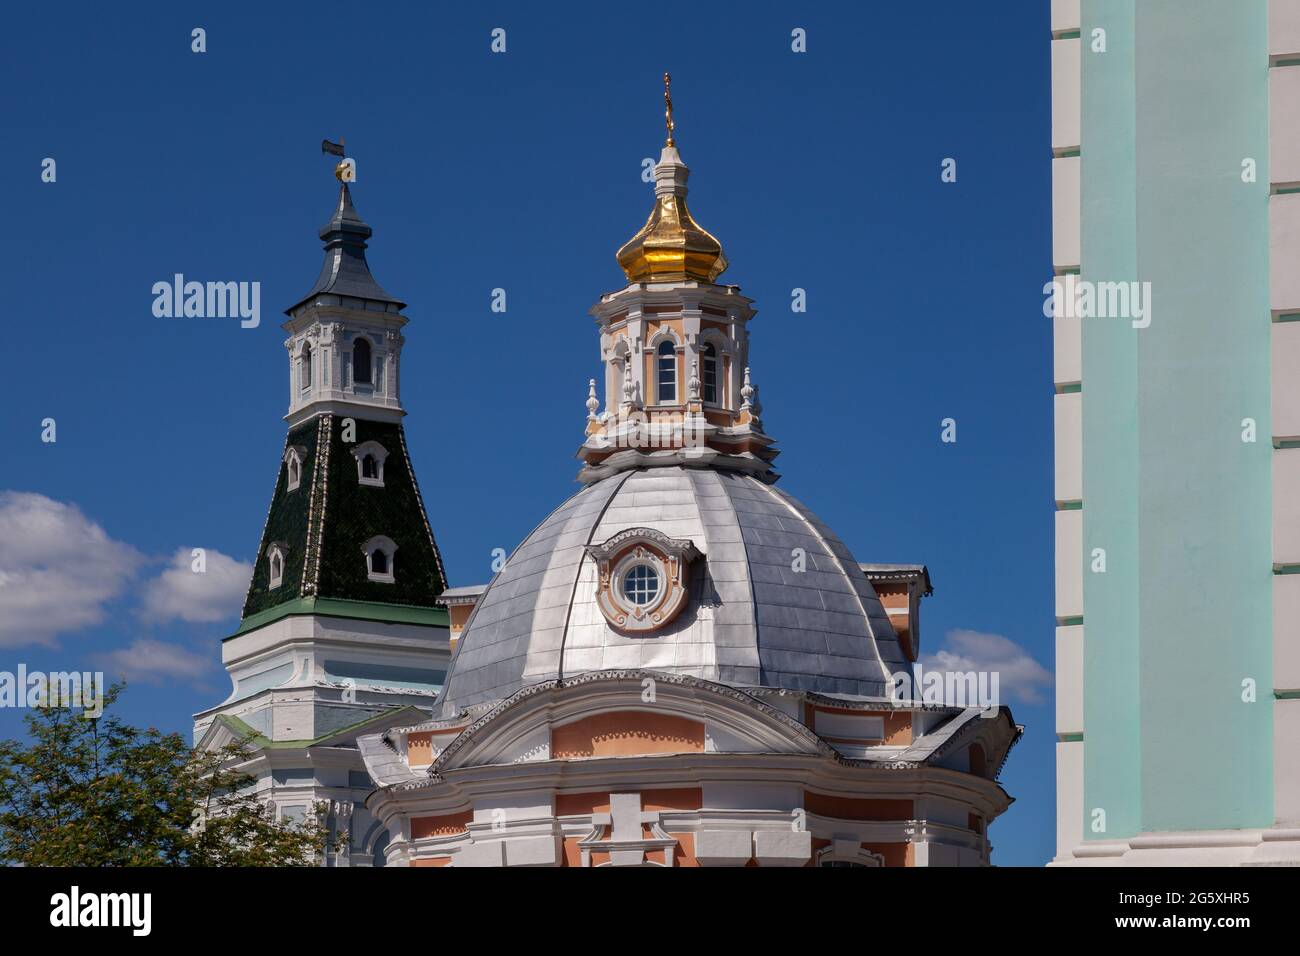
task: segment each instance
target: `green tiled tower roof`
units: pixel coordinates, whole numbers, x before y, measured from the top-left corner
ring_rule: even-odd
[[[423,502],[409,459],[402,424],[352,419],[355,442],[344,442],[344,423],[349,420],[335,414],[320,414],[290,430],[284,448],[296,447],[302,459],[300,483],[290,491],[288,468],[282,461],[244,608],[242,631],[285,613],[352,611],[343,615],[443,623],[446,615],[437,604],[446,582],[442,561],[425,513]],[[393,584],[369,580],[362,543],[381,534],[396,543]],[[353,448],[372,440],[386,449],[382,487],[361,484]],[[269,550],[277,543],[284,554],[284,571],[279,587],[270,587]],[[434,615],[420,615],[419,610],[439,609]],[[367,605],[388,605],[388,610]]]

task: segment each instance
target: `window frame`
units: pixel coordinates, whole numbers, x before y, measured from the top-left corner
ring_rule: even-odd
[[[362,544],[361,548],[364,558],[368,581],[389,584],[395,584],[395,556],[398,546],[389,537],[382,535],[376,535],[368,539]],[[383,553],[385,560],[385,570],[381,572],[374,569],[373,556],[375,552]]]
[[[357,464],[357,471],[358,483],[363,486],[385,488],[385,463],[390,454],[386,448],[376,441],[371,439],[354,446],[351,450]],[[374,458],[376,472],[376,476],[372,477],[365,475],[364,463],[367,456]]]
[[[700,351],[701,389],[701,397],[705,405],[720,406],[724,405],[722,383],[720,372],[720,355],[716,345],[712,342],[705,342]],[[710,398],[710,387],[713,393]]]
[[[299,354],[299,390],[301,395],[312,391],[314,381],[312,360],[313,356],[313,350],[310,343],[304,341]]]
[[[665,338],[655,346],[655,381],[657,405],[672,405],[678,403],[679,382],[678,365],[678,348],[671,339]],[[671,396],[665,396],[665,372],[671,372]]]
[[[300,446],[290,446],[286,449],[283,459],[286,469],[286,477],[285,492],[291,492],[300,487],[302,478],[305,454],[305,449]]]
[[[266,553],[268,565],[268,590],[276,590],[283,584],[284,576],[287,566],[287,548],[281,542],[272,542],[268,547]]]
[[[621,572],[619,586],[624,599],[639,607],[647,607],[653,605],[660,596],[663,586],[663,582],[659,567],[649,561],[639,561],[628,566]],[[639,572],[646,572],[636,578],[632,577]],[[654,583],[652,590],[647,586],[650,582]],[[629,592],[629,583],[633,584],[633,590]],[[644,596],[643,600],[637,596]]]
[[[367,335],[358,335],[352,340],[351,351],[351,377],[353,386],[363,385],[373,389],[375,376],[373,366],[374,346]],[[357,362],[358,347],[364,347],[366,361],[363,365]],[[363,367],[365,371],[365,380],[358,377],[358,367]]]

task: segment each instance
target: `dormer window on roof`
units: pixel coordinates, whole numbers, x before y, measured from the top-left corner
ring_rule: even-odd
[[[375,487],[384,487],[384,465],[389,453],[384,447],[374,440],[360,443],[351,450],[357,462],[358,474],[358,480],[361,485]]]
[[[394,562],[397,546],[390,538],[381,535],[370,538],[362,546],[367,566],[367,576],[370,581],[390,584],[395,582],[395,571]]]
[[[287,551],[287,546],[282,542],[273,542],[267,547],[268,575],[268,587],[272,589],[278,588],[283,582]]]
[[[301,481],[303,462],[306,450],[301,446],[291,445],[286,449],[283,460],[286,466],[286,491],[292,491],[298,488]]]

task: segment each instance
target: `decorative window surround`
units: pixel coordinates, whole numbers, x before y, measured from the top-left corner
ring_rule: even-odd
[[[677,350],[670,341],[665,339],[654,350],[655,359],[654,364],[655,373],[656,405],[676,404],[678,400],[677,395],[678,389]]]
[[[686,568],[700,553],[689,539],[673,539],[651,528],[632,528],[615,535],[602,544],[587,546],[587,554],[597,563],[598,577],[596,597],[598,606],[610,625],[621,631],[635,634],[654,631],[670,623],[687,603]],[[653,592],[644,603],[634,602],[628,592],[645,596],[648,589],[643,580],[639,587],[625,585],[626,575],[641,573],[635,570],[643,566],[651,568],[657,578]]]
[[[286,450],[283,459],[287,469],[286,484],[286,491],[294,491],[300,486],[303,462],[306,456],[306,449],[302,446],[289,446]]]
[[[304,340],[299,359],[300,366],[299,373],[300,388],[303,393],[310,392],[313,384],[313,350],[310,344]]]
[[[369,539],[361,546],[366,562],[368,580],[383,583],[395,583],[395,567],[394,562],[397,546],[391,539],[385,536],[379,535]],[[375,556],[377,551],[381,557],[381,561],[376,561]]]
[[[351,451],[357,462],[358,481],[361,485],[375,487],[384,487],[384,464],[389,453],[382,445],[374,441],[366,441],[354,447]],[[370,476],[365,475],[365,461],[368,455],[374,462],[374,475]]]
[[[837,864],[864,867],[884,867],[883,856],[863,849],[860,843],[850,840],[837,840],[830,845],[818,851],[815,856],[815,865],[819,867]]]
[[[282,585],[288,547],[286,543],[277,541],[269,544],[266,553],[268,562],[269,578],[268,588],[273,589]]]
[[[731,400],[732,391],[730,380],[731,370],[734,365],[732,344],[726,334],[714,328],[702,330],[695,344],[699,358],[702,383],[701,396],[705,407],[724,409],[732,407]],[[709,395],[709,361],[713,363],[714,394],[711,399]],[[708,355],[708,350],[711,346],[713,350],[712,356]]]

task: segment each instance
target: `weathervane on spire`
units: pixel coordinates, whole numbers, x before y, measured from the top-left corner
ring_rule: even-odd
[[[673,107],[670,92],[671,75],[666,71],[664,74],[664,98],[666,106],[665,114],[667,133],[666,146],[671,147],[675,146],[674,134],[675,124],[673,118]]]
[[[339,143],[334,143],[326,139],[322,141],[322,152],[328,154],[340,157],[340,161],[336,165],[334,174],[340,182],[347,183],[356,181],[356,161],[345,156],[344,137],[340,137]]]

